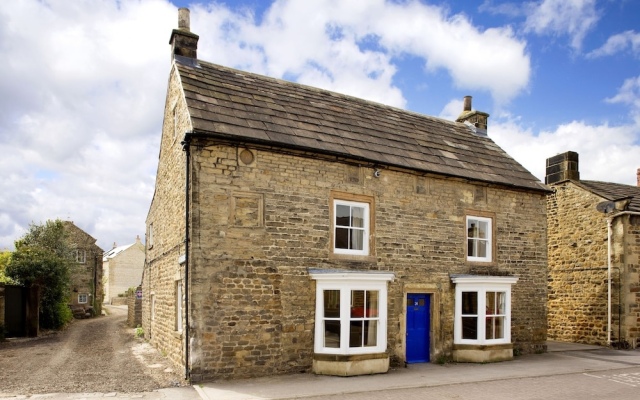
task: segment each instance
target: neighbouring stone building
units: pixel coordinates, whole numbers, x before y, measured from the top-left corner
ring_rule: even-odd
[[[389,366],[451,358],[458,361],[481,362],[512,359],[514,350],[524,353],[545,350],[547,315],[546,187],[487,137],[487,114],[472,110],[470,96],[457,122],[430,117],[336,93],[211,64],[197,59],[197,36],[189,31],[188,9],[180,9],[179,26],[171,35],[172,56],[155,190],[147,219],[147,248],[143,284],[143,326],[146,337],[196,381],[312,371],[319,374],[352,375],[387,372]]]
[[[547,210],[548,226],[548,252],[549,262],[548,337],[553,340],[591,344],[637,347],[640,331],[640,169],[638,173],[638,186],[580,179],[578,154],[570,151],[547,159],[546,183],[553,188],[553,193],[548,196]]]
[[[145,248],[138,236],[134,243],[118,247],[115,243],[112,249],[104,253],[103,260],[103,274],[104,302],[111,304],[119,295],[125,302],[124,297],[128,289],[138,287],[141,283],[145,259]]]
[[[64,225],[65,233],[68,234],[70,243],[75,246],[76,258],[77,264],[71,268],[71,281],[69,299],[69,305],[72,309],[75,316],[100,315],[102,308],[103,293],[102,282],[102,261],[103,251],[96,243],[96,239],[78,227],[71,221],[62,221]]]

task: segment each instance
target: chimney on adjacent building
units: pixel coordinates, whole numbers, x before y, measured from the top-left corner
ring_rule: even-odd
[[[551,184],[567,180],[573,180],[578,181],[580,180],[579,171],[579,160],[578,153],[571,151],[570,151],[551,157],[546,160],[546,169],[545,184]]]
[[[487,123],[489,114],[483,112],[472,110],[472,96],[465,96],[463,102],[463,110],[456,120],[456,122],[461,122],[467,124],[472,130],[476,134],[483,136],[487,136]]]
[[[638,168],[637,171],[637,186],[640,187],[640,168]]]
[[[187,8],[180,8],[178,12],[178,29],[173,29],[170,39],[172,62],[176,56],[184,57],[192,59],[197,59],[197,45],[199,36],[190,32],[190,10]]]

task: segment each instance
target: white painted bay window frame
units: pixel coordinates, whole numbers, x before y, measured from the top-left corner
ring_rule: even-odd
[[[368,273],[345,271],[340,272],[321,270],[312,270],[309,275],[316,281],[316,307],[314,345],[314,352],[320,354],[337,354],[341,355],[364,354],[372,354],[385,352],[387,347],[387,282],[392,281],[394,277],[394,273],[386,273],[376,272]],[[350,331],[352,324],[357,324],[364,321],[370,323],[375,320],[376,328],[375,346],[350,347]],[[377,297],[377,313],[354,316],[352,311],[352,293],[356,291],[375,292]],[[339,317],[325,317],[324,296],[326,291],[339,291]],[[325,321],[340,321],[339,347],[327,347],[325,340]]]
[[[518,281],[518,277],[512,276],[489,276],[469,275],[451,276],[452,281],[455,285],[454,344],[487,345],[511,343],[511,287]],[[487,320],[495,319],[496,315],[491,311],[487,312],[487,293],[504,293],[504,312],[497,315],[503,318],[503,333],[501,338],[491,339],[486,339]],[[468,339],[463,338],[463,316],[468,318],[476,316],[477,320],[477,335],[476,339]],[[477,293],[477,312],[473,314],[463,313],[463,294],[468,292]]]

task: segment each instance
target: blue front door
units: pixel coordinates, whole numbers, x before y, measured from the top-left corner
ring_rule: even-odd
[[[406,349],[406,362],[410,363],[429,362],[430,334],[430,295],[426,294],[415,294],[409,293],[407,294]]]

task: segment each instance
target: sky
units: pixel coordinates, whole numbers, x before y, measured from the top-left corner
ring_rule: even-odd
[[[567,151],[579,152],[581,178],[635,185],[640,160],[640,2],[634,0],[540,0],[522,1],[478,0],[237,0],[218,1],[206,0],[16,0],[0,1],[0,249],[13,249],[13,244],[32,224],[54,219],[70,220],[94,237],[102,250],[134,242],[137,235],[144,241],[145,221],[153,193],[170,62],[169,36],[177,24],[178,6],[191,9],[191,31],[199,35],[198,59],[351,95],[411,111],[452,120],[460,114],[464,95],[473,96],[473,109],[489,113],[488,136],[543,182],[546,158]]]

